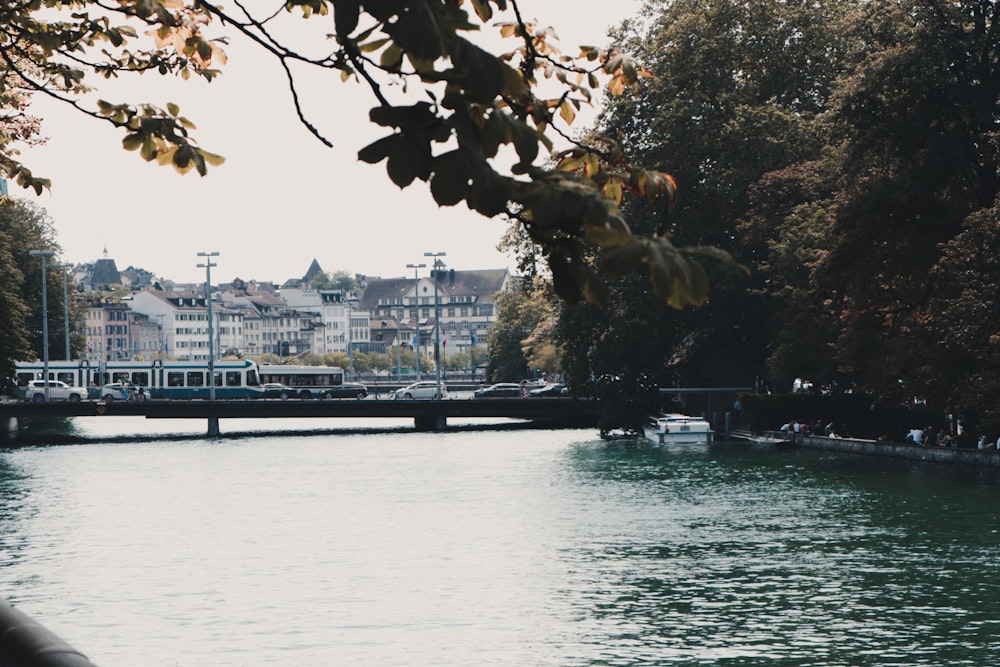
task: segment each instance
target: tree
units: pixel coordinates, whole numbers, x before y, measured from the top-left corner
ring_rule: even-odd
[[[5,385],[13,376],[13,361],[43,358],[43,345],[48,345],[51,359],[61,358],[64,323],[63,309],[57,306],[63,302],[62,276],[54,269],[59,249],[53,240],[52,222],[42,210],[30,203],[9,197],[0,200],[0,315],[4,324],[0,329],[0,379]],[[41,302],[42,287],[40,258],[29,255],[30,250],[52,250],[57,254],[47,258],[46,298],[51,306],[48,313],[49,340],[44,342]]]
[[[493,382],[506,382],[517,381],[529,376],[531,372],[525,353],[524,343],[542,322],[551,319],[555,303],[551,293],[542,282],[537,280],[523,282],[496,296],[497,318],[490,332],[485,374],[486,378]]]
[[[340,290],[346,293],[355,293],[359,291],[360,287],[356,279],[348,272],[343,270],[339,270],[331,273],[323,273],[315,277],[309,286],[315,289],[327,289]]]
[[[829,346],[840,366],[852,374],[858,385],[881,397],[902,401],[917,395],[943,397],[954,393],[940,383],[950,374],[937,375],[950,355],[934,340],[931,305],[944,274],[937,270],[946,250],[961,234],[971,214],[991,208],[1000,189],[1000,144],[996,141],[995,122],[1000,110],[1000,6],[996,2],[911,0],[894,3],[858,3],[844,30],[857,36],[857,47],[846,64],[826,114],[832,169],[837,184],[835,218],[829,237],[831,242],[816,283],[838,321]],[[953,259],[948,261],[949,271],[958,270]]]
[[[559,295],[601,300],[604,291],[598,274],[585,258],[588,247],[600,246],[616,257],[618,269],[648,268],[656,296],[676,306],[703,303],[708,289],[696,261],[699,252],[676,248],[668,237],[634,235],[617,210],[626,190],[651,203],[675,198],[674,181],[665,173],[630,166],[612,143],[588,146],[572,141],[555,169],[538,166],[539,154],[568,138],[565,128],[604,80],[613,95],[637,90],[647,71],[620,50],[582,47],[577,57],[564,56],[555,45],[553,30],[522,20],[518,0],[412,0],[404,3],[379,0],[291,0],[278,12],[237,4],[231,13],[219,3],[128,0],[110,5],[92,0],[41,0],[0,9],[4,38],[0,45],[5,73],[23,89],[42,92],[123,130],[123,147],[181,171],[204,173],[223,159],[198,146],[191,133],[193,126],[176,105],[127,104],[102,100],[90,107],[81,97],[96,76],[113,77],[146,72],[214,80],[227,57],[222,47],[229,37],[248,40],[278,60],[286,72],[290,95],[301,122],[321,143],[333,145],[306,116],[298,98],[298,72],[309,68],[365,84],[376,103],[369,118],[389,133],[359,152],[361,161],[385,164],[390,179],[401,188],[422,180],[439,206],[462,204],[488,218],[503,214],[519,222],[527,236],[542,247]],[[39,192],[49,184],[26,169],[10,144],[0,145],[0,168],[20,183]],[[509,54],[493,55],[468,37],[497,17],[501,34],[518,44]],[[309,19],[308,36],[282,39],[296,16]],[[543,93],[542,76],[556,84],[551,96]],[[511,167],[503,148],[517,156]],[[73,11],[65,21],[60,9]]]
[[[758,241],[754,249],[742,241],[738,226],[753,204],[750,187],[769,172],[823,156],[824,135],[818,122],[840,71],[839,60],[849,41],[837,31],[851,3],[847,0],[827,3],[680,0],[646,3],[643,20],[627,23],[616,34],[619,48],[632,52],[655,73],[638,95],[610,99],[595,132],[618,137],[630,159],[672,173],[683,192],[675,207],[624,205],[626,220],[636,232],[669,234],[684,244],[708,244],[731,251],[752,272],[732,271],[730,262],[704,264],[712,273],[710,298],[697,310],[660,311],[647,284],[628,275],[609,283],[610,295],[605,313],[584,304],[565,310],[558,327],[567,375],[575,385],[605,376],[615,378],[617,394],[642,395],[651,381],[664,386],[750,386],[767,371],[772,291],[786,277],[761,270],[768,242]],[[607,427],[619,416],[620,424],[633,429],[644,416],[639,404],[607,414]],[[598,249],[594,259],[619,274],[615,257]]]

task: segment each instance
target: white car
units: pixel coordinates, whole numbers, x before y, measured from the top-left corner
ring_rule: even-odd
[[[444,384],[441,385],[441,391],[439,396],[437,381],[419,381],[411,384],[395,391],[392,396],[393,399],[434,399],[438,398],[443,399],[448,397],[448,391]]]
[[[86,389],[69,385],[62,381],[50,380],[48,384],[48,400],[53,401],[64,401],[77,402],[88,398]],[[24,399],[28,401],[41,402],[46,400],[46,382],[42,380],[34,380],[29,382],[24,391]]]
[[[122,400],[135,401],[144,401],[150,399],[150,394],[148,390],[129,383],[116,382],[103,385],[100,394],[101,398],[106,401],[118,401]]]

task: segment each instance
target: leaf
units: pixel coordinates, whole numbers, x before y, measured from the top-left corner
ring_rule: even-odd
[[[339,38],[343,38],[349,36],[357,27],[359,21],[360,11],[360,4],[359,0],[333,0],[335,26],[336,32]]]
[[[563,100],[560,106],[560,115],[567,124],[572,124],[575,119],[576,113],[572,105],[568,100]]]
[[[608,226],[601,226],[593,225],[587,227],[584,231],[584,240],[597,246],[603,248],[611,248],[625,245],[632,242],[635,238],[631,233],[626,230],[613,228]]]
[[[394,148],[401,140],[400,134],[392,134],[378,140],[359,150],[358,155],[358,159],[369,164],[376,164],[385,159],[390,155]]]
[[[459,149],[436,157],[433,161],[433,172],[430,183],[431,193],[437,203],[442,206],[453,206],[465,199],[469,191],[469,167],[467,150]]]
[[[629,243],[605,250],[601,256],[601,266],[608,272],[614,275],[624,276],[633,272],[641,266],[648,254],[648,249],[643,240],[633,240]]]
[[[485,23],[493,16],[492,8],[487,0],[472,0],[473,7],[477,15],[482,22]]]

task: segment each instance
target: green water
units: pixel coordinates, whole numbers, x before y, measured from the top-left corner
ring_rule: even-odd
[[[664,450],[638,443],[601,441],[588,431],[500,431],[496,432],[334,434],[53,446],[0,452],[0,576],[4,596],[105,667],[144,665],[992,665],[1000,663],[1000,576],[997,568],[1000,482],[996,472],[733,445]]]

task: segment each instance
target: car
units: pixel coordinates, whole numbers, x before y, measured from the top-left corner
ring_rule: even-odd
[[[556,383],[551,383],[540,388],[532,389],[529,393],[529,397],[539,398],[552,397],[560,397],[568,395],[568,389],[564,384]]]
[[[498,383],[487,387],[483,387],[475,391],[473,397],[476,398],[517,398],[522,396],[522,386],[515,383]]]
[[[48,391],[48,400],[53,401],[79,402],[89,397],[85,388],[71,386],[62,381],[54,380],[45,381],[41,380],[31,380],[24,389],[24,399],[28,401],[41,402],[46,400],[46,387]]]
[[[261,398],[279,398],[283,400],[296,395],[296,392],[289,387],[281,383],[271,382],[273,383],[265,383],[261,385],[262,390]]]
[[[366,385],[359,383],[344,383],[337,386],[325,389],[321,394],[321,398],[350,398],[363,399],[369,394],[368,389]]]
[[[100,392],[100,397],[106,401],[126,400],[137,401],[144,401],[150,399],[150,394],[148,390],[127,382],[115,382],[103,385]]]
[[[419,381],[411,384],[395,391],[392,396],[393,399],[425,399],[448,398],[448,393],[447,389],[442,382],[439,395],[437,381]]]

